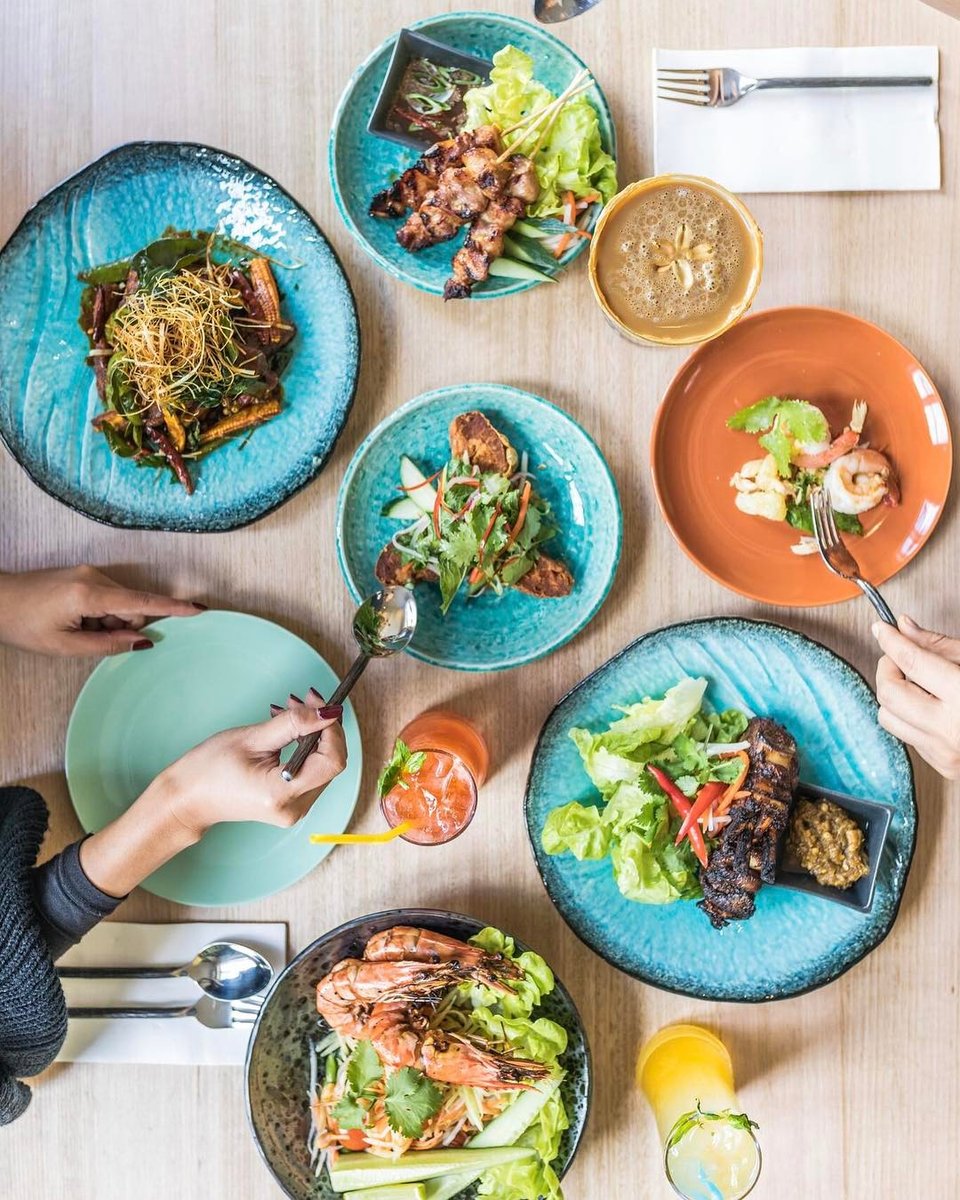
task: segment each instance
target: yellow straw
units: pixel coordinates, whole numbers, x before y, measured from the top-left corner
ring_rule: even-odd
[[[316,844],[377,844],[388,843],[412,828],[414,823],[410,821],[405,821],[384,832],[372,834],[311,834],[309,840]]]

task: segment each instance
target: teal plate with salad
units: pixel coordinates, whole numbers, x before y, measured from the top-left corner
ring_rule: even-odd
[[[430,909],[398,909],[353,919],[309,944],[277,978],[263,1005],[249,1043],[245,1068],[247,1116],[258,1151],[277,1183],[291,1200],[331,1200],[349,1188],[397,1187],[406,1178],[410,1190],[397,1192],[397,1200],[420,1194],[413,1181],[422,1181],[427,1200],[490,1196],[519,1200],[562,1200],[559,1183],[573,1161],[587,1122],[592,1092],[591,1060],[585,1031],[572,998],[541,957],[510,936],[469,916]],[[549,1074],[531,1090],[499,1092],[446,1082],[434,1084],[415,1068],[384,1064],[379,1057],[376,1037],[341,1039],[317,1013],[317,985],[338,963],[362,958],[371,939],[398,928],[400,933],[423,932],[470,943],[516,962],[524,971],[512,997],[469,986],[446,993],[433,1017],[433,1027],[456,1029],[484,1042],[495,1027],[507,1054],[540,1062]],[[446,1140],[446,1156],[468,1155],[448,1168],[431,1163],[431,1148],[405,1143],[402,1139]],[[468,1157],[479,1153],[514,1159],[479,1173]],[[400,1158],[369,1154],[384,1127]],[[505,1111],[490,1119],[485,1110],[491,1101]],[[407,963],[368,963],[364,965],[392,969]],[[333,1163],[328,1150],[334,1141],[340,1147]],[[379,1200],[394,1193],[376,1191]]]
[[[543,727],[531,765],[525,801],[527,827],[536,862],[550,899],[576,934],[607,962],[649,984],[704,1000],[763,1001],[791,997],[831,982],[876,948],[894,925],[913,854],[918,823],[913,776],[906,748],[877,724],[877,702],[863,677],[831,650],[799,633],[777,625],[734,618],[715,618],[681,623],[642,636],[585,679],[556,706]],[[650,771],[668,773],[668,785],[691,797],[703,795],[709,779],[740,787],[734,750],[753,716],[778,722],[796,741],[801,782],[889,806],[892,816],[869,913],[773,884],[760,886],[753,915],[716,930],[698,905],[700,868],[690,843],[676,843],[679,821]],[[718,845],[704,832],[711,865]]]
[[[519,293],[550,279],[582,253],[603,204],[616,190],[616,138],[610,110],[598,83],[592,82],[586,90],[571,98],[536,148],[541,129],[532,129],[525,143],[515,148],[532,153],[540,185],[540,196],[527,209],[493,268],[493,275],[472,288],[473,299],[489,299]],[[464,240],[459,232],[452,239],[411,253],[396,242],[401,221],[370,215],[372,199],[417,162],[419,152],[368,131],[399,36],[394,34],[372,53],[350,79],[335,111],[329,146],[330,177],[336,204],[345,224],[367,254],[392,276],[433,295],[443,295],[453,255]],[[412,24],[409,29],[440,43],[495,64],[493,91],[462,97],[467,127],[496,122],[506,131],[524,116],[539,113],[552,99],[560,97],[586,67],[565,43],[533,24],[504,14],[461,12],[432,17]],[[416,103],[442,122],[445,114],[434,112],[444,95],[432,96],[421,79]]]
[[[381,422],[358,448],[341,484],[336,525],[338,559],[347,586],[357,602],[380,584],[412,582],[404,570],[414,570],[419,624],[408,652],[424,661],[463,671],[493,671],[516,667],[553,652],[582,630],[603,604],[616,574],[622,540],[622,516],[616,484],[596,443],[567,413],[540,397],[506,385],[477,383],[440,388],[412,399]],[[451,458],[450,424],[467,413],[472,419],[496,451],[502,438],[514,450],[503,473],[483,471]],[[406,563],[385,574],[381,562],[390,545],[407,549]],[[552,594],[540,596],[523,590],[537,577]],[[479,554],[483,561],[482,576],[472,583]],[[529,567],[528,574],[515,579],[515,573]],[[434,574],[422,579],[420,567]]]

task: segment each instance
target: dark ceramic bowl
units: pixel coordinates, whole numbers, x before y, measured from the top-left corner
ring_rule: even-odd
[[[317,939],[294,959],[277,978],[264,1003],[250,1039],[245,1068],[247,1113],[250,1127],[263,1160],[286,1195],[293,1200],[338,1200],[325,1175],[316,1178],[306,1144],[310,1125],[308,1039],[322,1036],[328,1028],[315,1011],[315,985],[342,958],[360,955],[366,942],[375,934],[396,924],[411,924],[466,941],[485,926],[485,922],[456,913],[426,909],[397,909],[354,919]],[[571,1125],[563,1136],[554,1168],[561,1178],[572,1163],[587,1121],[592,1089],[590,1054],[581,1019],[571,998],[559,979],[553,992],[543,1000],[536,1013],[560,1023],[568,1032],[569,1046],[561,1061],[567,1073],[560,1090]],[[461,1197],[474,1195],[474,1187],[463,1191]],[[517,951],[530,949],[517,940]]]
[[[832,802],[849,814],[864,831],[869,872],[848,889],[844,890],[823,885],[810,875],[782,863],[777,873],[776,885],[799,891],[847,906],[863,913],[869,913],[872,907],[880,868],[894,811],[890,806],[879,802],[866,800],[817,786],[801,783],[797,790],[797,799],[824,800]]]
[[[424,58],[437,65],[468,70],[479,76],[484,84],[488,82],[493,63],[478,56],[461,51],[408,29],[402,29],[398,35],[383,84],[367,125],[368,132],[384,139],[420,150],[438,140],[427,130],[421,130],[419,134],[397,131],[388,127],[387,121],[395,96],[408,65],[414,58]]]

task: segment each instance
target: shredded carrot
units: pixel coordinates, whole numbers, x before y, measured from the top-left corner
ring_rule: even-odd
[[[498,501],[494,508],[494,512],[479,543],[478,550],[478,559],[482,564],[483,555],[486,548],[486,544],[492,532],[497,519],[502,511],[500,502]]]
[[[554,257],[557,259],[561,258],[564,253],[567,249],[575,236],[571,231],[560,236],[554,252]]]
[[[522,491],[519,510],[517,519],[510,533],[507,543],[507,547],[511,546],[519,534],[524,524],[529,506],[532,488],[529,480],[527,480]]]
[[[565,194],[564,199],[564,220],[567,225],[574,225],[576,221],[576,200],[572,190],[568,190]]]
[[[739,750],[734,757],[741,759],[741,768],[737,778],[728,787],[716,804],[715,815],[725,815],[735,799],[741,798],[740,792],[750,767],[750,759],[746,750]]]
[[[431,483],[439,477],[444,468],[442,468],[427,478],[421,483],[408,486],[398,485],[398,490],[406,492],[414,491],[425,485]]]
[[[483,571],[478,567],[474,567],[471,571],[468,578],[468,583],[471,585],[475,584],[483,578]]]
[[[438,473],[441,477],[433,509],[433,523],[435,535],[439,538],[441,536],[440,519],[440,510],[443,503],[443,497],[445,478],[444,474],[445,467]]]

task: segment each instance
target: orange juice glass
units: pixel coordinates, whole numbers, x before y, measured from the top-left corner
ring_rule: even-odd
[[[743,1200],[753,1188],[761,1171],[761,1155],[753,1124],[738,1108],[730,1055],[722,1041],[710,1031],[696,1025],[678,1024],[662,1028],[643,1045],[637,1064],[637,1079],[653,1111],[664,1152],[664,1171],[677,1196],[685,1200]]]
[[[413,827],[401,835],[407,841],[422,845],[439,845],[453,840],[469,825],[475,813],[479,788],[487,777],[489,762],[488,747],[481,733],[473,723],[451,710],[433,709],[421,714],[401,730],[399,737],[411,751],[421,753],[416,770],[406,771],[381,799],[381,809],[388,824],[393,827],[404,821],[410,821]]]

